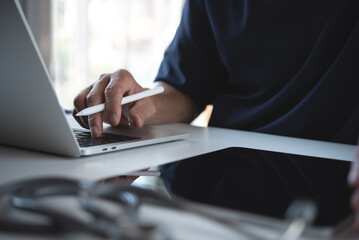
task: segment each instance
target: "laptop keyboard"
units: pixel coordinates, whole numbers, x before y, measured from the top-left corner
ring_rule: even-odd
[[[77,130],[73,130],[75,134],[76,138],[79,143],[80,147],[88,147],[113,143],[140,139],[141,138],[122,135],[105,133],[101,134],[101,136],[97,138],[92,138],[91,133],[89,132],[85,132]]]

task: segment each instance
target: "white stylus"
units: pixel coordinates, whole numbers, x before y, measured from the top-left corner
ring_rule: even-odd
[[[142,99],[148,97],[158,94],[162,93],[164,90],[165,89],[161,86],[157,86],[157,87],[140,92],[129,96],[123,97],[121,104],[122,105]],[[87,108],[86,108],[76,114],[76,116],[88,116],[105,110],[105,103],[97,105]]]

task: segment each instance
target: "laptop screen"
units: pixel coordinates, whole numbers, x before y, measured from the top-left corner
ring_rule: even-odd
[[[168,188],[175,194],[193,201],[277,218],[284,219],[287,209],[294,200],[301,199],[309,199],[316,205],[317,211],[314,226],[335,226],[350,215],[351,211],[350,204],[351,191],[347,183],[347,176],[350,166],[350,162],[266,151],[240,148],[230,148],[202,155],[167,165],[161,167],[162,176]]]

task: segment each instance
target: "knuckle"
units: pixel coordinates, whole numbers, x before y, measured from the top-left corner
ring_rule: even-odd
[[[80,106],[82,106],[85,101],[85,97],[81,94],[80,94],[76,96],[73,101],[73,105],[77,108]]]
[[[86,102],[86,97],[89,92],[90,92],[93,87],[93,85],[90,85],[90,86],[84,89],[74,98],[73,103],[75,107],[79,107],[83,106]]]
[[[100,88],[101,88],[107,85],[109,81],[109,74],[101,74],[99,78],[92,84],[92,89],[95,88],[95,89]]]
[[[118,70],[111,75],[111,78],[110,85],[116,86],[117,89],[130,89],[135,81],[132,75],[127,70],[121,69],[119,70]]]
[[[132,80],[133,78],[130,72],[124,69],[122,69],[118,70],[115,74],[119,77],[117,78],[120,78],[127,81],[131,79]]]
[[[74,98],[73,103],[73,104],[75,107],[79,105],[79,103],[81,100],[80,101],[80,96],[78,95]]]
[[[115,88],[116,87],[112,85],[108,85],[105,89],[104,94],[105,92],[105,96],[112,96],[117,92]]]
[[[104,77],[108,74],[102,73],[104,74],[100,74],[99,79],[105,78]]]
[[[121,75],[127,75],[129,72],[125,69],[120,69],[115,72],[116,73],[117,73]]]
[[[105,73],[101,74],[100,74],[97,81],[101,81],[109,76],[109,74]]]
[[[90,92],[86,97],[86,101],[88,105],[91,105],[95,103],[97,99],[97,97],[95,93],[94,92]]]

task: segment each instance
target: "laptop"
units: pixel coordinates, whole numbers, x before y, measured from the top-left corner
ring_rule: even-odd
[[[82,129],[77,129],[77,137],[72,129],[58,100],[49,75],[22,10],[18,0],[2,0],[0,4],[0,44],[1,48],[0,57],[0,109],[1,113],[0,122],[0,144],[35,150],[74,157],[84,156],[109,152],[182,139],[189,136],[189,133],[160,127],[144,127],[140,129],[135,129],[130,127],[118,128],[105,127],[105,134],[98,139],[92,139],[88,130]]]

